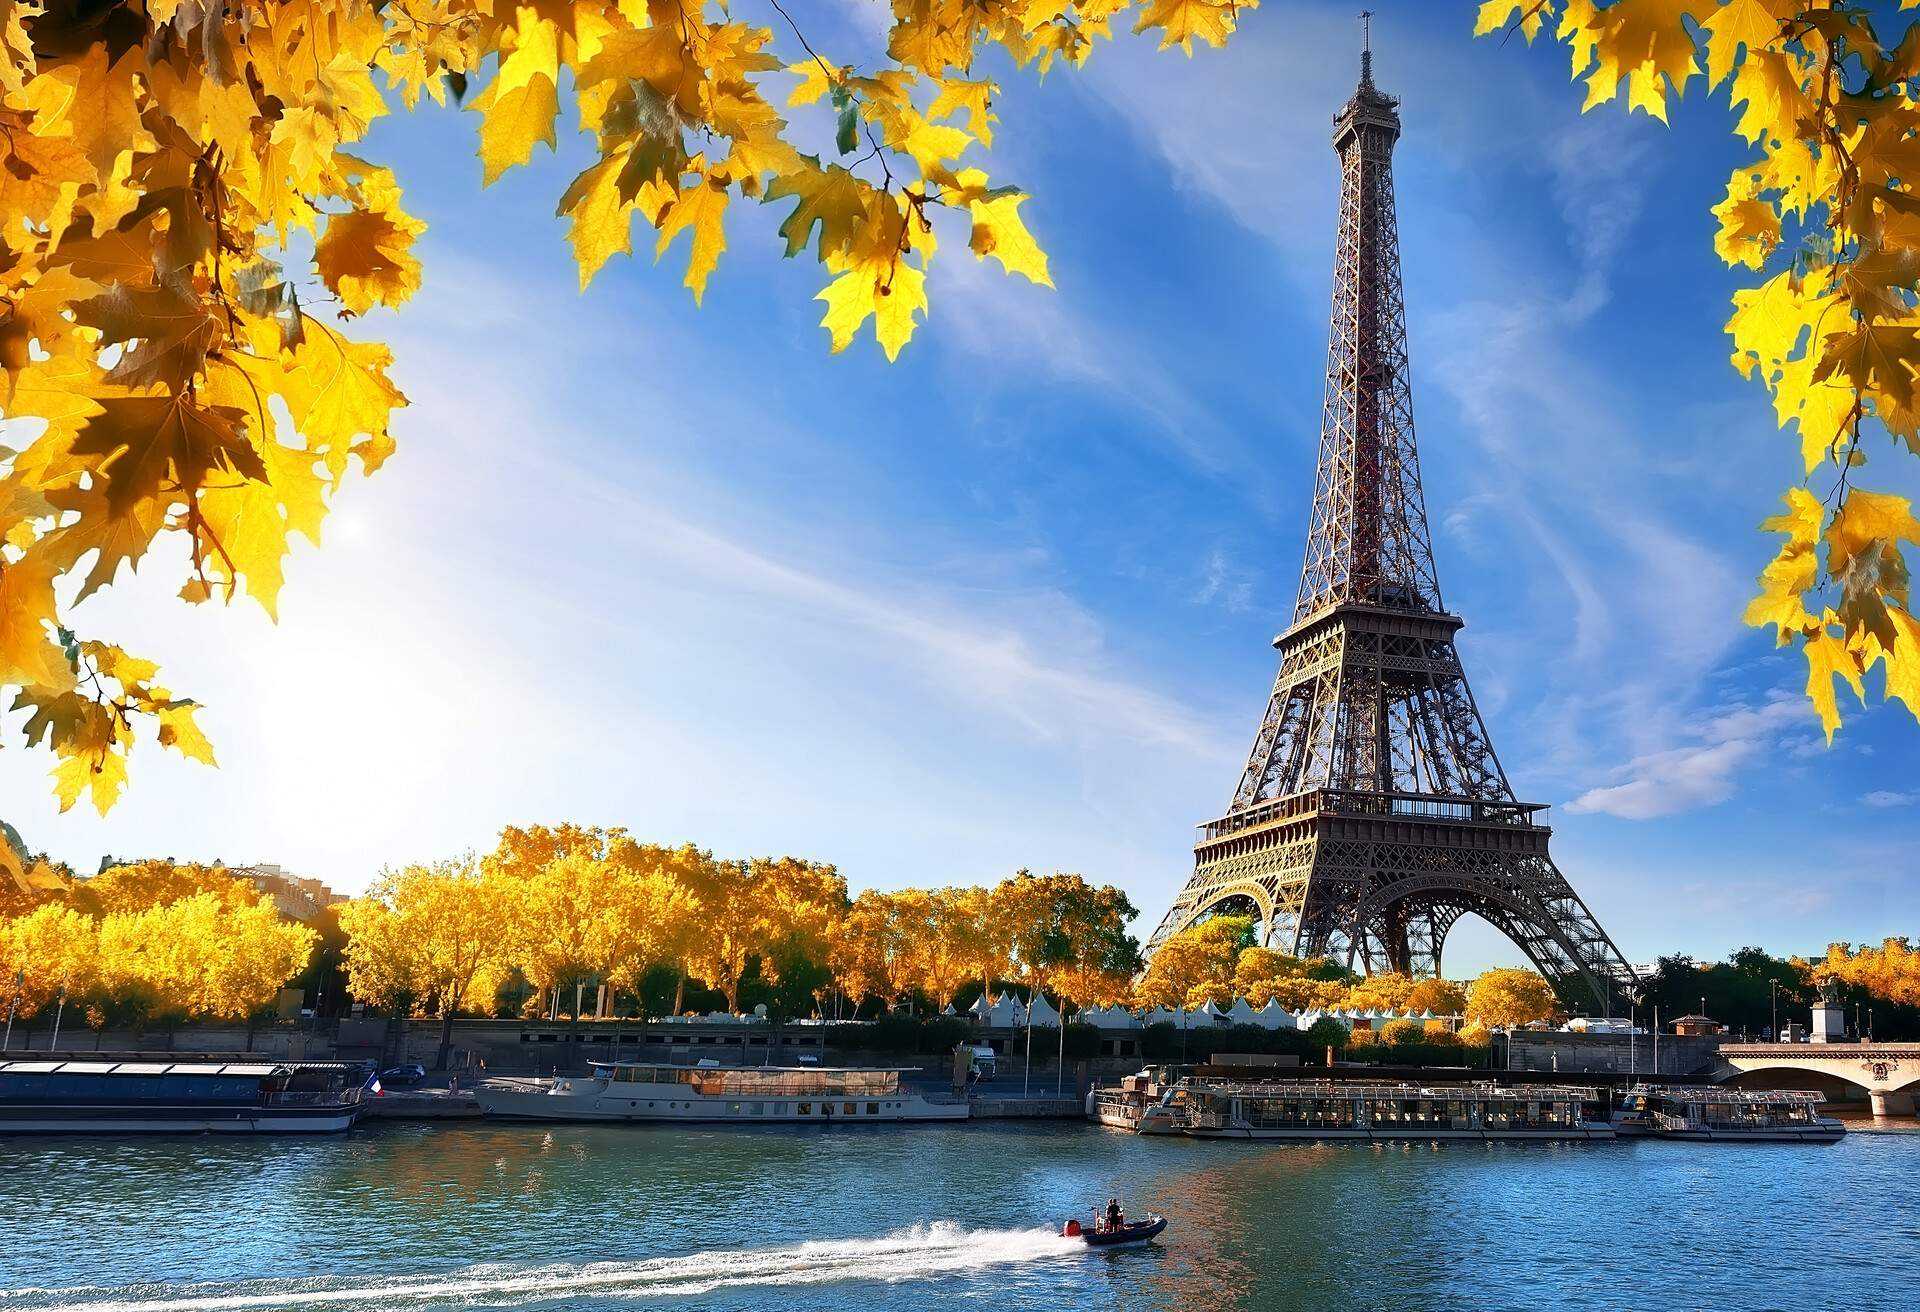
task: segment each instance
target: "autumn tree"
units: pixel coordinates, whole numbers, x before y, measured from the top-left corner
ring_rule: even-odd
[[[659,258],[685,234],[686,284],[697,302],[730,241],[750,240],[819,265],[829,345],[842,350],[866,324],[891,359],[928,309],[927,273],[942,242],[1049,286],[1048,262],[1019,212],[1025,193],[991,179],[981,162],[999,124],[993,67],[1079,66],[1130,0],[1012,0],[983,6],[896,0],[883,54],[858,62],[808,39],[788,6],[744,18],[717,0],[581,0],[560,6],[464,0],[130,3],[39,6],[0,23],[0,222],[0,365],[7,375],[0,417],[30,422],[19,450],[0,453],[0,688],[13,689],[28,741],[50,751],[62,807],[86,795],[103,813],[120,793],[138,727],[190,758],[214,764],[191,701],[159,684],[156,664],[77,629],[79,604],[141,563],[189,603],[229,602],[243,591],[274,615],[292,537],[314,541],[351,473],[374,474],[394,451],[389,416],[406,401],[388,376],[392,353],[344,326],[375,308],[402,306],[421,286],[420,221],[403,208],[400,180],[360,146],[372,123],[397,107],[465,100],[477,120],[482,185],[555,143],[564,87],[596,157],[558,197],[583,285],[641,229]],[[1223,44],[1253,0],[1153,0],[1133,20],[1165,45]],[[830,140],[825,159],[801,146]]]
[[[689,872],[696,870],[703,854],[689,844],[674,850],[625,841],[614,844],[610,857],[612,868],[609,905],[604,909],[600,943],[608,984],[640,998],[643,978],[658,965],[670,965],[678,969],[700,927],[697,917],[698,902],[692,891]]]
[[[974,923],[966,905],[966,890],[949,887],[918,894],[907,910],[913,924],[912,973],[915,987],[926,993],[936,1011],[943,1011],[967,977],[976,955],[972,938]]]
[[[829,976],[827,962],[849,905],[845,880],[832,865],[791,857],[752,861],[750,874],[754,888],[753,923],[749,930],[760,980],[771,989],[770,998],[782,1013],[790,1012],[823,989]]]
[[[255,902],[259,894],[250,882],[236,876],[223,867],[155,860],[113,865],[93,877],[79,882],[75,893],[102,914],[140,910],[163,905],[204,892],[234,904]]]
[[[1909,1006],[1920,1007],[1920,951],[1915,951],[1907,937],[1887,937],[1879,947],[1854,948],[1844,943],[1831,944],[1824,959],[1814,964],[1810,973],[1816,977],[1833,976],[1876,997]]]
[[[1482,973],[1469,987],[1465,1014],[1469,1022],[1485,1027],[1511,1027],[1548,1019],[1558,1012],[1559,1003],[1550,983],[1541,975],[1531,970],[1507,968],[1495,968]]]
[[[572,848],[545,861],[519,878],[500,881],[510,918],[507,938],[513,961],[551,1006],[566,1006],[568,992],[596,982],[609,952],[602,918],[613,884],[612,869],[605,857],[583,848]]]
[[[1415,981],[1405,996],[1404,1009],[1416,1012],[1431,1012],[1440,1017],[1463,1016],[1467,1005],[1467,990],[1461,984],[1438,977],[1430,977]]]
[[[1416,982],[1404,972],[1382,971],[1370,974],[1349,990],[1344,1005],[1352,1009],[1406,1011]]]
[[[63,995],[78,996],[98,980],[98,936],[95,922],[67,905],[46,902],[17,918],[0,924],[0,989],[22,1017],[32,1018]]]
[[[1138,911],[1122,891],[1109,885],[1093,886],[1078,876],[1067,876],[1056,902],[1058,925],[1067,942],[1065,956],[1052,973],[1057,993],[1077,1010],[1093,1006],[1117,1005],[1129,996],[1133,979],[1143,965],[1139,942],[1126,929]]]
[[[963,891],[956,900],[955,910],[962,953],[966,958],[969,974],[981,981],[983,997],[990,997],[994,980],[1007,978],[1012,972],[1012,928],[1008,906],[995,887],[971,887]]]
[[[497,974],[507,963],[504,911],[511,902],[497,877],[489,882],[472,854],[455,860],[384,872],[366,897],[349,903],[341,910],[341,922],[348,935],[345,959],[350,990],[364,1001],[392,1005],[403,998],[442,1021],[436,1069],[444,1069],[451,1051],[453,1018],[458,1009],[489,1009]]]
[[[1219,1006],[1232,1001],[1239,954],[1251,931],[1252,919],[1244,916],[1217,916],[1174,933],[1157,948],[1135,990],[1135,1002],[1141,1007],[1194,1008],[1211,999]]]
[[[1794,426],[1805,480],[1785,492],[1786,510],[1761,526],[1784,537],[1745,613],[1748,624],[1773,629],[1779,645],[1798,644],[1808,665],[1807,691],[1829,741],[1839,724],[1836,678],[1864,702],[1866,676],[1881,666],[1883,697],[1900,699],[1920,718],[1920,623],[1912,606],[1905,544],[1920,544],[1920,525],[1907,498],[1864,486],[1869,454],[1920,454],[1920,410],[1915,391],[1920,359],[1920,178],[1914,167],[1914,96],[1920,81],[1920,30],[1905,13],[1833,0],[1614,0],[1490,0],[1479,7],[1478,34],[1517,30],[1529,41],[1546,31],[1569,47],[1573,79],[1585,82],[1585,109],[1615,100],[1625,87],[1627,107],[1662,120],[1697,77],[1710,95],[1726,87],[1735,133],[1748,148],[1713,212],[1715,254],[1745,275],[1728,322],[1734,368],[1768,390],[1780,427]]]
[[[98,969],[103,991],[116,998],[135,998],[142,1010],[188,1019],[249,1020],[269,1005],[285,982],[304,969],[320,936],[311,928],[283,919],[268,897],[237,906],[213,892],[202,892],[158,906],[109,914],[98,925]]]
[[[832,932],[845,904],[845,883],[833,868],[790,857],[745,861],[703,860],[698,864],[692,889],[702,930],[691,941],[685,965],[691,974],[725,995],[729,1010],[738,1011],[740,986],[750,966],[757,963],[763,978],[778,984],[783,962],[812,954],[825,961]]]
[[[846,914],[830,960],[840,986],[854,1005],[856,1017],[861,1003],[868,997],[878,998],[884,1011],[909,988],[912,971],[911,928],[900,914],[901,900],[896,894],[870,889],[858,894]]]

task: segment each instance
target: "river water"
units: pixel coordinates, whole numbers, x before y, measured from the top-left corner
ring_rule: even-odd
[[[1151,1138],[1063,1123],[984,1122],[954,1127],[810,1127],[721,1130],[593,1126],[385,1125],[318,1139],[0,1139],[0,1310],[307,1309],[541,1308],[1076,1309],[1914,1308],[1920,1268],[1920,1132],[1855,1133],[1833,1146],[1662,1143],[1374,1145],[1258,1144]],[[1160,1245],[1097,1254],[1057,1237],[1058,1222],[1114,1195],[1172,1218]]]

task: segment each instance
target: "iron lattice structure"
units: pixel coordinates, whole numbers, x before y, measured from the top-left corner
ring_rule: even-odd
[[[1375,89],[1367,52],[1358,89],[1334,120],[1342,183],[1322,428],[1311,523],[1293,623],[1275,642],[1282,659],[1263,721],[1226,815],[1202,825],[1193,875],[1149,941],[1149,951],[1180,928],[1225,911],[1253,913],[1270,947],[1366,969],[1438,973],[1446,935],[1462,915],[1477,913],[1509,936],[1552,982],[1569,1008],[1611,1011],[1632,970],[1549,856],[1545,807],[1516,800],[1473,698],[1454,645],[1462,620],[1444,608],[1433,561],[1415,445],[1391,161],[1400,130],[1397,101]]]

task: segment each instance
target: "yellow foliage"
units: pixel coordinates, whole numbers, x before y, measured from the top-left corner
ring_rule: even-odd
[[[1809,664],[1807,694],[1829,740],[1840,723],[1835,678],[1864,700],[1863,675],[1883,664],[1885,696],[1920,712],[1920,643],[1915,642],[1905,545],[1920,542],[1920,530],[1905,499],[1858,486],[1872,437],[1920,456],[1920,419],[1915,380],[1920,368],[1920,176],[1915,170],[1913,80],[1920,72],[1920,46],[1910,15],[1884,8],[1803,4],[1800,0],[1613,0],[1492,0],[1480,6],[1476,34],[1518,30],[1530,41],[1549,27],[1571,53],[1573,77],[1587,81],[1587,108],[1614,98],[1624,82],[1629,106],[1661,119],[1702,66],[1709,92],[1726,86],[1738,134],[1759,156],[1734,170],[1716,216],[1715,251],[1728,265],[1755,271],[1755,284],[1733,293],[1733,364],[1769,390],[1780,426],[1795,423],[1805,471],[1822,486],[1788,490],[1790,512],[1763,525],[1788,534],[1745,614],[1748,624],[1774,628],[1781,645],[1798,641]]]
[[[971,71],[999,56],[1032,71],[1083,63],[1121,14],[1165,45],[1222,44],[1257,0],[1011,0],[990,5],[895,3],[883,55],[865,70],[828,62],[784,13],[736,14],[719,0],[577,0],[562,5],[463,0],[152,2],[93,9],[39,5],[0,20],[0,222],[8,234],[0,276],[0,421],[27,421],[24,449],[0,453],[0,686],[28,716],[26,740],[49,751],[62,808],[85,798],[104,813],[120,795],[137,726],[152,726],[161,745],[212,765],[212,749],[191,722],[192,704],[155,685],[152,663],[111,660],[105,644],[75,635],[74,608],[152,554],[187,602],[230,601],[244,591],[273,615],[292,535],[317,535],[355,460],[370,475],[393,452],[389,415],[406,401],[389,380],[385,346],[344,336],[331,321],[405,304],[421,286],[420,221],[405,212],[393,173],[355,153],[390,104],[459,101],[473,83],[482,186],[554,145],[568,100],[595,156],[558,199],[583,284],[632,241],[635,221],[652,226],[656,260],[686,232],[685,284],[699,302],[727,246],[726,216],[742,203],[779,205],[785,252],[820,264],[829,344],[840,351],[867,325],[892,360],[926,316],[936,214],[965,216],[972,253],[1049,286],[1047,261],[1020,211],[1025,193],[990,183],[979,159],[993,139],[997,85]],[[818,139],[830,129],[836,158],[801,154],[794,141]],[[151,553],[163,536],[184,549]]]
[[[1134,1002],[1141,1008],[1165,1007],[1172,1009],[1198,1006],[1210,998],[1218,1005],[1232,1001],[1242,945],[1251,925],[1246,917],[1218,916],[1173,934],[1156,949],[1146,971],[1135,987]]]
[[[1556,1013],[1559,1005],[1550,983],[1537,972],[1522,969],[1496,968],[1485,972],[1473,981],[1469,989],[1465,1015],[1472,1027],[1517,1026],[1548,1019]]]
[[[1843,942],[1830,945],[1825,959],[1812,965],[1811,972],[1815,977],[1831,975],[1863,989],[1874,996],[1910,1006],[1920,1006],[1920,955],[1905,937],[1887,937],[1879,948],[1865,947],[1855,949]]]

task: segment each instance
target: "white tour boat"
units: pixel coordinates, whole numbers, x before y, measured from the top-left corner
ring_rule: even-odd
[[[681,1066],[618,1062],[593,1064],[589,1076],[558,1076],[549,1080],[486,1080],[475,1091],[480,1108],[491,1117],[546,1121],[855,1124],[966,1120],[970,1111],[966,1100],[926,1094],[900,1087],[902,1068],[800,1066],[772,1067]]]
[[[1600,1099],[1594,1089],[1563,1086],[1506,1087],[1484,1084],[1427,1087],[1410,1084],[1367,1084],[1327,1081],[1240,1083],[1189,1081],[1186,1120],[1181,1132],[1198,1137],[1322,1140],[1488,1139],[1509,1140],[1612,1139],[1616,1131],[1607,1122],[1587,1119],[1584,1108]]]
[[[1684,1140],[1747,1142],[1834,1142],[1844,1137],[1844,1122],[1817,1114],[1822,1098],[1813,1091],[1747,1090],[1710,1086],[1688,1087],[1646,1085],[1626,1091],[1612,1121],[1618,1134]]]

